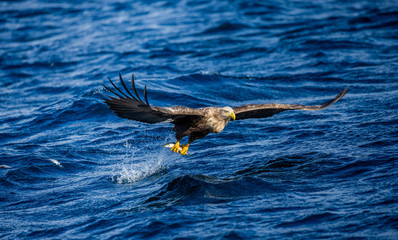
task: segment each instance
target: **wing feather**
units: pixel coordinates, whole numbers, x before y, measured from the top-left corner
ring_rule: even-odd
[[[134,82],[134,77],[132,77],[132,85],[135,96],[129,91],[124,82],[120,73],[119,72],[119,77],[122,85],[127,94],[120,89],[108,78],[114,88],[112,89],[103,84],[106,90],[107,90],[116,96],[110,96],[106,94],[102,94],[106,97],[103,98],[106,104],[120,117],[143,122],[150,123],[155,123],[162,122],[170,120],[174,120],[186,116],[204,116],[203,112],[198,109],[193,109],[186,107],[180,106],[166,107],[162,107],[150,106],[148,102],[146,86],[144,89],[144,96],[145,102],[142,101],[137,92]]]
[[[145,85],[144,90],[144,98],[146,102],[146,105],[149,106],[147,95],[147,89]]]
[[[139,96],[136,89],[134,81],[134,75],[132,74],[131,82],[133,89],[135,93],[135,94],[140,102],[143,102]],[[120,72],[119,75],[121,78]]]
[[[320,105],[310,106],[295,104],[278,104],[274,103],[268,104],[252,104],[244,105],[237,107],[233,108],[236,116],[236,120],[251,118],[264,118],[269,117],[281,112],[288,110],[320,110],[328,107],[343,97],[346,93],[348,86],[344,90],[333,99],[325,103]]]
[[[137,100],[131,93],[127,87],[122,79],[120,72],[119,71],[119,75],[120,81],[123,87],[129,95],[130,96],[134,99]]]

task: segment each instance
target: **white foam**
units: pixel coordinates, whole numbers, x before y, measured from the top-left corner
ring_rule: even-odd
[[[50,161],[61,168],[63,168],[63,167],[60,162],[54,159],[47,159]]]

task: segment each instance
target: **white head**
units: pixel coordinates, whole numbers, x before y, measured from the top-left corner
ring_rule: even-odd
[[[231,120],[235,120],[235,114],[232,108],[227,106],[227,107],[220,108],[220,113],[222,117],[229,121]]]

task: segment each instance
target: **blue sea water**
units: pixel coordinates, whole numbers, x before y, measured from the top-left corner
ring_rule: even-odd
[[[0,239],[279,239],[283,238],[306,239],[398,239],[398,2],[394,0],[366,1],[315,0],[311,1],[196,1],[192,0],[174,1],[56,1],[0,1],[0,166]],[[164,123],[152,125],[119,118],[101,101],[102,83],[108,84],[107,77],[117,80],[119,71],[127,81],[134,72],[139,92],[147,85],[149,102],[156,106],[184,105],[189,107],[220,106],[236,106],[252,103],[280,103],[317,104],[329,100],[348,86],[348,93],[330,108],[317,112],[299,111],[284,112],[266,119],[253,119],[231,122],[222,133],[210,135],[193,143],[189,150],[190,156],[180,156],[161,146],[175,140],[171,124]]]

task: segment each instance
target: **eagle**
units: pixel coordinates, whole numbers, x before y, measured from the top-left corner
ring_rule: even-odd
[[[205,107],[196,109],[183,106],[162,107],[152,106],[148,102],[146,85],[144,88],[144,102],[137,92],[134,81],[134,74],[131,78],[131,83],[134,94],[127,87],[119,72],[119,78],[124,91],[119,88],[108,78],[114,89],[112,89],[103,84],[105,89],[113,94],[112,96],[104,93],[102,98],[109,107],[117,116],[128,119],[151,124],[166,122],[174,124],[175,139],[178,141],[172,145],[171,150],[185,156],[191,143],[206,136],[210,133],[220,133],[230,121],[247,119],[252,118],[265,118],[289,110],[322,110],[332,105],[345,95],[348,87],[347,87],[333,99],[324,103],[319,105],[309,106],[297,104],[281,104],[277,103],[255,104],[250,104],[234,107],[224,106],[226,107]],[[187,144],[180,144],[180,140],[188,135],[188,140]]]

